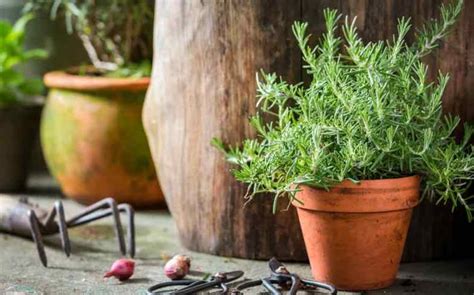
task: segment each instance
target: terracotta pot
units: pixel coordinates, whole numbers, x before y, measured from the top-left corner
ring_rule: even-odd
[[[52,72],[45,75],[44,81],[50,90],[41,121],[41,141],[48,167],[60,184],[65,195],[81,203],[90,204],[110,195],[119,202],[126,202],[136,207],[143,207],[163,203],[164,199],[160,189],[141,121],[142,106],[149,82],[149,78],[133,79],[124,79],[71,75],[64,72]]]
[[[366,290],[383,288],[392,284],[396,277],[413,209],[419,203],[419,188],[420,180],[418,176],[412,176],[403,178],[380,180],[368,180],[355,184],[350,181],[345,181],[327,191],[303,185],[295,197],[303,203],[293,202],[297,209],[306,247],[310,261],[313,276],[317,280],[331,283],[341,290]]]

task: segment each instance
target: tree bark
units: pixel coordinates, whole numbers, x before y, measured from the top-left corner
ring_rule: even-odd
[[[230,172],[231,166],[226,163],[222,154],[210,145],[211,138],[217,137],[232,145],[238,144],[245,138],[255,136],[255,131],[248,125],[248,117],[256,111],[256,84],[255,73],[261,69],[276,72],[293,82],[300,81],[301,58],[291,34],[291,25],[300,15],[298,2],[265,0],[253,1],[196,1],[158,0],[156,4],[155,51],[153,82],[145,107],[144,119],[160,180],[171,212],[176,221],[182,242],[189,249],[226,256],[265,259],[275,256],[287,260],[306,260],[306,253],[295,211],[291,206],[289,211],[272,214],[270,195],[262,195],[244,207],[246,186],[236,181]],[[286,208],[286,204],[281,203],[281,208]]]

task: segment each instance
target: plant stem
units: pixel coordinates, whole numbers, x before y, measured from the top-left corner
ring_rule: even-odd
[[[84,34],[79,34],[80,38],[89,57],[92,63],[97,69],[107,71],[113,71],[117,69],[118,69],[118,65],[114,63],[101,61],[98,57],[97,53],[89,38],[89,37]]]

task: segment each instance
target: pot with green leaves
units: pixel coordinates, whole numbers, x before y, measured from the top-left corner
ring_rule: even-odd
[[[310,47],[306,23],[294,23],[293,30],[305,61],[308,74],[312,77],[311,83],[291,85],[273,74],[261,73],[257,88],[260,110],[250,121],[261,136],[255,140],[245,140],[241,147],[227,147],[217,139],[212,143],[226,154],[228,160],[235,164],[234,174],[237,179],[248,184],[250,192],[276,192],[275,200],[286,194],[297,209],[314,278],[335,284],[338,288],[348,290],[367,290],[389,286],[395,279],[408,230],[412,209],[419,201],[420,181],[427,199],[464,208],[468,219],[472,219],[473,204],[465,193],[474,176],[474,156],[469,142],[473,129],[465,124],[465,137],[459,144],[452,135],[460,120],[456,117],[442,114],[441,105],[443,92],[448,82],[448,75],[440,74],[436,82],[427,81],[427,67],[421,59],[434,49],[439,41],[454,24],[462,9],[462,1],[441,7],[442,20],[432,20],[417,32],[415,44],[409,45],[404,40],[412,25],[406,17],[399,20],[397,33],[392,40],[364,43],[358,35],[354,20],[346,19],[341,29],[338,24],[340,17],[335,10],[325,10],[326,30],[319,45],[315,48]],[[276,117],[270,124],[262,120],[263,114]]]
[[[164,200],[160,189],[141,121],[141,113],[145,95],[149,82],[152,48],[153,3],[146,0],[134,1],[130,0],[111,3],[104,1],[78,1],[30,0],[24,10],[39,13],[46,10],[53,18],[64,17],[69,32],[77,34],[90,58],[91,66],[83,66],[72,69],[47,73],[44,78],[44,82],[50,89],[41,121],[41,141],[48,167],[61,186],[65,195],[85,204],[89,204],[109,196],[120,202],[126,202],[136,207],[147,207],[163,204]]]
[[[40,49],[26,50],[24,45],[25,28],[32,16],[26,14],[13,25],[6,21],[0,21],[0,164],[0,191],[17,191],[24,188],[28,170],[31,148],[36,137],[38,128],[41,109],[41,100],[37,95],[41,94],[42,84],[40,80],[26,78],[22,72],[17,69],[32,59],[46,57],[46,52]]]

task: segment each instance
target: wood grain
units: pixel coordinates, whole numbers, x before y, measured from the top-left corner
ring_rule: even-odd
[[[255,113],[255,73],[261,69],[277,72],[291,81],[300,81],[300,56],[291,36],[291,23],[299,18],[299,9],[294,10],[292,1],[196,1],[158,0],[156,4],[155,55],[153,82],[145,108],[145,122],[159,173],[159,178],[172,214],[176,221],[183,244],[189,249],[228,256],[264,259],[274,256],[287,260],[306,260],[306,254],[295,211],[291,206],[289,211],[272,215],[270,195],[262,195],[244,208],[245,185],[237,183],[229,171],[231,167],[225,162],[223,155],[209,144],[213,137],[221,138],[228,144],[238,144],[242,139],[256,135],[248,123],[248,116]]]

